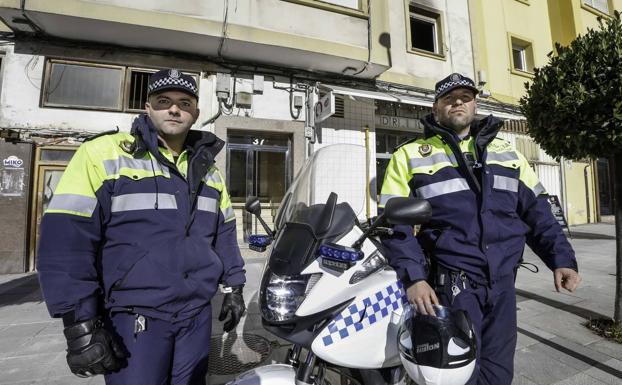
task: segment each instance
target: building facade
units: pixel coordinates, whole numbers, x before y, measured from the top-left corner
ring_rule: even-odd
[[[0,273],[32,270],[35,266],[38,223],[64,169],[78,145],[86,138],[111,130],[127,131],[144,106],[148,76],[160,68],[175,67],[195,77],[199,85],[201,115],[194,129],[210,130],[228,143],[215,161],[224,173],[237,216],[240,245],[248,235],[261,229],[242,209],[248,196],[258,196],[264,208],[262,215],[271,224],[284,194],[310,153],[334,143],[366,144],[372,156],[369,172],[371,214],[375,214],[375,202],[388,160],[396,145],[423,133],[418,119],[432,110],[434,83],[454,71],[475,79],[482,91],[478,104],[480,116],[492,114],[508,121],[502,135],[527,154],[549,190],[571,207],[582,198],[572,196],[561,186],[565,170],[530,140],[517,104],[534,67],[543,65],[557,35],[569,39],[573,32],[563,23],[553,24],[553,9],[564,16],[568,11],[541,0],[237,0],[172,2],[159,0],[0,0],[0,18],[5,25],[0,72],[0,155],[3,160],[0,212],[3,221],[0,248]],[[575,161],[567,179],[584,166]],[[578,224],[584,217],[569,215]],[[592,170],[588,170],[588,182],[593,183]],[[252,251],[244,250],[244,256],[253,257]]]

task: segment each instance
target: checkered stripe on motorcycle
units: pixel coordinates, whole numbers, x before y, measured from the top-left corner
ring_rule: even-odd
[[[377,292],[373,295],[363,299],[363,301],[350,305],[332,320],[329,324],[322,332],[320,336],[325,346],[328,346],[338,341],[345,339],[354,334],[370,326],[391,314],[392,311],[398,309],[406,299],[402,283],[398,281],[393,284]]]

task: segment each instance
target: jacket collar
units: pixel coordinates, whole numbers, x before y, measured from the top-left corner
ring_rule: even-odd
[[[492,115],[489,115],[480,120],[474,120],[471,125],[470,134],[472,137],[477,138],[477,143],[488,143],[497,135],[504,122]],[[453,137],[456,142],[460,142],[457,135],[454,131],[439,124],[436,120],[433,114],[428,114],[420,120],[424,126],[424,138],[429,138],[433,136],[438,135],[444,138],[449,137],[447,136]]]
[[[152,122],[146,114],[140,114],[134,121],[130,133],[135,137],[136,143],[136,153],[142,153],[148,151],[160,160],[161,156],[159,149],[157,131]],[[221,151],[224,146],[225,142],[210,132],[194,130],[189,130],[184,146],[189,153],[189,159],[200,153],[207,152],[212,164],[216,155]]]

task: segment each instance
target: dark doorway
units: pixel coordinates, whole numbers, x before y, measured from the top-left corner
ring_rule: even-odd
[[[611,177],[612,170],[608,160],[604,158],[598,158],[597,163],[598,181],[599,195],[600,215],[613,215],[614,202],[613,201],[613,181]]]
[[[229,131],[227,138],[227,178],[229,191],[234,208],[241,209],[241,205],[251,196],[258,196],[262,204],[262,218],[271,224],[281,201],[291,182],[292,176],[291,147],[292,141],[289,135],[258,132],[243,132]],[[243,213],[243,224],[244,238],[258,230],[256,221]]]

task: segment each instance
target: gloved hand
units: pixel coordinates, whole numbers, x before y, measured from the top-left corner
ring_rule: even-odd
[[[236,327],[245,311],[245,306],[243,298],[243,285],[240,286],[232,287],[230,292],[226,293],[224,297],[220,315],[219,316],[219,321],[224,321],[227,317],[228,313],[231,313],[231,318],[223,325],[223,330],[228,333]]]
[[[120,345],[116,342],[109,332],[103,328],[102,321],[97,318],[82,322],[65,327],[64,334],[67,340],[67,360],[70,370],[79,377],[87,377],[99,374],[107,374],[119,370],[123,365],[127,356]]]

